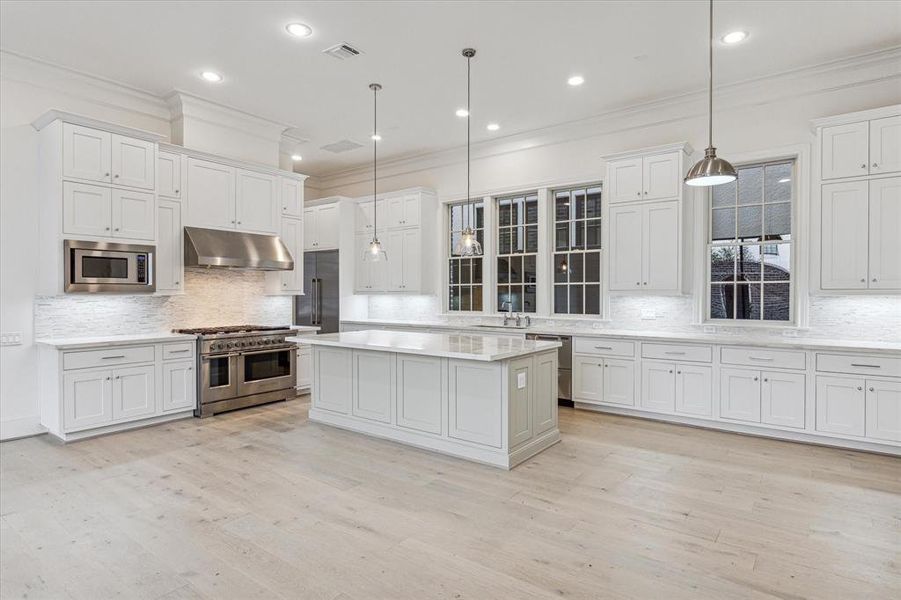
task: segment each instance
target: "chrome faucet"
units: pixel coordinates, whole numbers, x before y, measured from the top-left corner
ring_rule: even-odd
[[[507,311],[505,315],[504,314],[503,326],[508,326],[510,322],[515,320],[514,315],[512,309],[512,301],[507,301],[501,304],[501,308],[503,309],[505,304],[507,307]]]

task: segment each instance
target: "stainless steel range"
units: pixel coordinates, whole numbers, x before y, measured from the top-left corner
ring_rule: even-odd
[[[289,326],[259,326],[244,325],[236,326],[189,329],[176,329],[176,333],[194,334],[198,336],[198,404],[194,416],[205,417],[222,412],[291,398],[295,395],[296,373],[296,344],[284,341],[292,332]]]

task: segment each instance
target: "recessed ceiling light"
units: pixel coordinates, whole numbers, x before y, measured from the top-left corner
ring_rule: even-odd
[[[489,123],[485,128],[489,131],[496,131],[500,128],[499,124],[495,123]]]
[[[461,117],[465,117],[469,116],[469,111],[464,108],[460,108],[456,110],[456,116]]]
[[[734,31],[729,33],[728,33],[721,38],[722,42],[726,44],[731,45],[739,43],[745,40],[748,36],[747,32],[741,31]]]
[[[295,162],[299,162],[302,161],[302,156],[298,154],[292,154],[291,156],[291,160]]]
[[[382,138],[380,134],[376,133],[375,133],[370,136],[373,141],[381,141]]]
[[[568,78],[567,83],[571,86],[578,86],[583,84],[585,80],[583,76],[579,75],[574,75]]]
[[[201,74],[201,78],[208,82],[217,83],[222,81],[223,77],[219,73],[212,71],[203,71]]]
[[[303,23],[295,22],[296,23],[291,23],[286,26],[287,32],[292,35],[299,38],[304,38],[308,37],[312,34],[313,30],[310,26]]]

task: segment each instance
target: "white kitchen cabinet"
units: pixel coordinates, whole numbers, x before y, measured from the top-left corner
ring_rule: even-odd
[[[280,213],[278,193],[279,189],[279,178],[268,174],[241,169],[235,169],[236,190],[235,203],[235,224],[237,229],[250,232],[270,234],[277,233]]]
[[[695,365],[676,364],[675,383],[675,397],[674,412],[683,414],[709,417],[712,412],[712,371],[711,367]]]
[[[610,270],[609,281],[611,290],[640,290],[643,275],[642,234],[642,207],[638,205],[623,205],[611,207],[609,211],[609,242]]]
[[[112,216],[112,236],[118,238],[149,240],[155,240],[156,201],[152,193],[113,188],[111,212]]]
[[[770,371],[761,371],[762,380],[760,407],[761,423],[788,427],[805,428],[805,420],[806,375],[802,373],[794,373]]]
[[[417,194],[407,194],[403,195],[390,197],[387,201],[387,228],[410,227],[415,227],[420,225],[420,196]]]
[[[162,367],[162,376],[163,386],[162,405],[161,409],[164,413],[174,411],[193,409],[196,407],[196,383],[194,375],[194,361],[180,361],[176,362],[163,362]]]
[[[343,348],[334,348],[320,347],[313,354],[313,364],[314,380],[318,383],[313,388],[311,403],[313,408],[325,410],[345,415],[350,414],[353,394],[352,383],[352,352]]]
[[[442,358],[402,354],[396,356],[396,381],[397,413],[396,418],[398,426],[432,434],[441,434],[443,430],[442,407],[446,393],[442,386],[443,379]]]
[[[608,198],[611,203],[641,200],[643,195],[643,159],[638,157],[609,161],[607,167],[607,178]]]
[[[303,294],[303,282],[304,223],[302,219],[282,217],[281,222],[280,238],[287,247],[294,262],[294,270],[270,274],[278,283],[278,290],[270,290],[284,293]]]
[[[817,431],[856,436],[864,436],[866,429],[866,415],[865,381],[860,378],[817,376],[816,391],[816,427]]]
[[[161,198],[158,202],[157,212],[158,218],[158,234],[156,256],[156,293],[178,292],[183,289],[184,262],[183,257],[183,230],[181,218],[182,206],[181,202]]]
[[[68,372],[64,376],[63,386],[64,426],[67,431],[75,431],[107,424],[113,421],[113,410],[112,372],[106,369],[101,370],[80,370]]]
[[[572,397],[575,402],[603,402],[604,386],[603,359],[599,357],[574,355],[572,361]]]
[[[835,183],[822,186],[821,261],[821,288],[826,289],[867,289],[868,263],[868,232],[869,228],[868,207],[868,184],[865,180],[851,182]]]
[[[901,442],[901,382],[893,382],[870,380],[866,380],[866,437],[874,439]]]
[[[352,415],[357,417],[389,424],[392,420],[392,409],[394,402],[395,374],[395,356],[391,353],[353,350],[352,365],[353,370],[352,379],[354,383],[353,392]]]
[[[155,190],[156,152],[156,144],[151,141],[132,138],[116,134],[111,134],[111,163],[112,181],[113,185],[139,188],[149,190]]]
[[[869,173],[868,165],[869,149],[869,125],[867,121],[858,122],[822,128],[821,135],[821,176],[823,180],[864,175]]]
[[[296,360],[297,376],[296,386],[298,390],[305,390],[310,388],[312,384],[312,351],[309,345],[300,344],[298,347]]]
[[[872,179],[869,183],[869,266],[868,270],[869,278],[868,285],[870,289],[901,289],[901,177]]]
[[[159,151],[157,157],[157,190],[160,197],[179,199],[181,198],[182,185],[182,166],[183,156],[175,153],[163,151]]]
[[[612,359],[604,358],[603,363],[603,391],[602,402],[631,406],[635,404],[635,364],[633,360]]]
[[[675,364],[644,361],[642,365],[642,379],[641,406],[647,410],[670,413],[674,411],[676,390],[675,381]]]
[[[337,249],[339,244],[339,207],[337,203],[306,207],[303,212],[304,226],[304,250],[318,250]]]
[[[720,372],[720,414],[722,418],[760,423],[761,418],[761,377],[759,371],[728,368],[722,368]]]
[[[682,180],[680,155],[679,151],[647,156],[642,159],[642,177],[643,183],[642,200],[651,200],[677,198],[681,192]]]
[[[869,142],[870,146],[869,155],[870,164],[869,168],[870,174],[892,173],[901,171],[901,116],[892,116],[869,121]]]
[[[187,224],[193,226],[226,229],[234,229],[236,225],[235,210],[235,171],[233,167],[192,157],[187,159],[187,191],[188,213]]]
[[[503,446],[503,431],[500,425],[505,400],[501,384],[501,364],[493,362],[481,364],[465,360],[447,359],[448,413],[448,437],[455,439],[498,448]]]
[[[680,226],[678,201],[665,201],[633,205],[618,205],[610,208],[610,289],[616,291],[674,291],[679,289]]]
[[[379,219],[377,225],[374,221],[374,208],[371,200],[364,200],[355,203],[355,233],[368,233],[371,237],[375,224],[382,233],[387,229],[386,225],[387,221],[387,201],[380,198],[377,202],[377,215]]]
[[[387,279],[387,271],[388,265],[386,261],[367,262],[362,259],[363,253],[368,251],[371,238],[371,234],[356,234],[355,239],[355,254],[354,289],[356,293],[363,294],[373,293],[387,290],[388,286]],[[382,239],[383,248],[387,248],[387,241]]]
[[[280,181],[281,188],[280,189],[281,214],[284,216],[300,218],[303,216],[304,192],[304,181],[281,176]]]
[[[155,378],[155,365],[150,365],[118,368],[112,371],[113,400],[112,416],[114,421],[139,418],[153,415],[156,411]]]
[[[111,183],[111,167],[112,153],[111,149],[112,135],[108,132],[69,123],[64,123],[62,127],[63,145],[63,162],[62,177],[69,179],[78,179],[97,182]]]
[[[417,291],[421,289],[422,266],[420,229],[416,228],[410,229],[389,230],[387,234],[386,252],[388,259],[385,265],[388,276],[388,291]]]
[[[69,182],[63,182],[63,233],[67,235],[81,235],[105,237],[111,236],[112,220],[112,213],[111,188],[100,186]]]

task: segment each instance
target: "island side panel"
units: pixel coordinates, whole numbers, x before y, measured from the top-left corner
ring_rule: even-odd
[[[558,426],[558,354],[555,350],[534,356],[534,390],[531,407],[533,435],[538,436],[550,430],[557,430]]]
[[[505,403],[502,364],[498,362],[485,362],[448,359],[448,434],[451,438],[497,448],[504,447],[504,407]]]
[[[397,403],[396,410],[396,422],[399,427],[406,428],[425,433],[440,435],[447,433],[447,421],[443,417],[447,412],[446,360],[438,357],[398,354],[396,360]]]
[[[513,448],[532,439],[533,435],[533,423],[531,407],[535,390],[534,373],[534,356],[528,356],[508,361],[507,366],[508,412],[508,447]]]
[[[315,346],[313,350],[313,392],[311,398],[313,408],[325,410],[342,414],[349,414],[353,398],[352,373],[352,351],[348,349]]]
[[[352,350],[352,368],[353,392],[352,413],[355,417],[386,423],[394,423],[395,386],[395,370],[396,354],[377,351]]]

